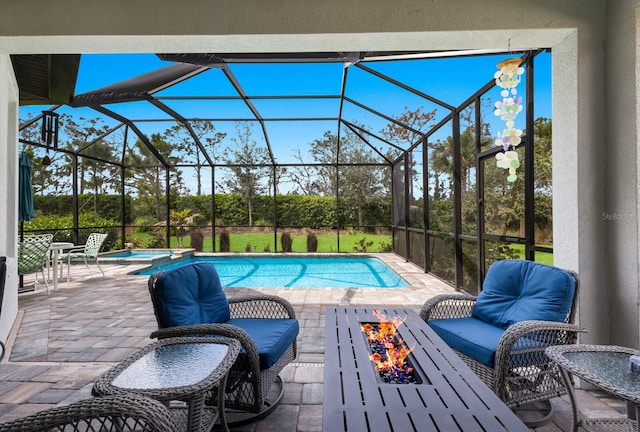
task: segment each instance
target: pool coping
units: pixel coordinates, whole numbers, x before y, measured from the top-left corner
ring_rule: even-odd
[[[157,267],[168,264],[174,261],[185,259],[192,257],[196,249],[178,248],[158,248],[156,249],[123,249],[101,253],[98,257],[100,263],[110,264],[131,265],[146,265],[152,267]],[[135,251],[146,252],[158,252],[157,256],[147,257],[136,257],[132,258],[122,257],[113,257],[109,255],[120,254],[124,252],[137,252]],[[161,253],[163,252],[168,252],[165,254]]]

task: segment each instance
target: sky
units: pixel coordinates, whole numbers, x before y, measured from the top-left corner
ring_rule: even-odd
[[[373,62],[362,62],[365,66],[450,105],[457,106],[492,79],[499,61],[514,56],[506,54]],[[342,76],[345,70],[342,63],[310,64],[233,64],[228,66],[248,96],[319,95],[340,96]],[[447,110],[381,79],[359,68],[352,66],[347,69],[346,96],[390,117],[399,116],[405,108],[429,111],[437,107],[436,121],[448,114]],[[77,80],[75,93],[79,94],[137,76],[172,64],[152,54],[88,54],[82,56]],[[321,138],[325,131],[337,132],[337,121],[279,121],[273,120],[266,123],[267,133],[277,159],[282,163],[296,162],[292,155],[299,149],[306,154],[312,141]],[[264,119],[322,117],[337,117],[340,108],[338,99],[257,100],[253,102]],[[241,100],[176,100],[166,99],[162,101],[186,117],[226,119],[251,118],[251,112]],[[210,96],[238,96],[236,91],[219,69],[213,69],[159,92],[155,96],[170,97],[189,95]],[[535,58],[535,117],[551,117],[551,53],[542,53]],[[165,113],[145,102],[132,102],[108,107],[131,119],[170,119]],[[346,103],[342,109],[343,118],[355,123],[365,124],[376,134],[389,122],[353,104]],[[504,123],[492,114],[493,104],[501,99],[500,90],[497,86],[486,95],[486,118],[496,133],[504,128]],[[137,124],[144,133],[162,132],[174,124],[169,122],[141,122]],[[229,134],[222,146],[234,145],[229,138],[235,135],[234,123],[230,121],[216,121],[216,130]],[[74,110],[67,108],[60,111],[88,117],[102,117],[98,112],[89,109]],[[38,114],[46,107],[20,107],[20,118]],[[260,143],[264,142],[258,123],[253,123],[254,139]],[[524,127],[524,111],[516,120],[516,127]],[[450,134],[450,128],[433,137],[443,139]],[[524,78],[519,93],[524,97]],[[106,118],[105,123],[115,125],[116,121]]]

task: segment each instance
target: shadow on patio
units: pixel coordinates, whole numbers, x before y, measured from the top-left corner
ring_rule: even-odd
[[[0,423],[53,407],[91,397],[92,384],[97,377],[136,350],[152,342],[148,335],[157,328],[147,287],[147,277],[127,275],[135,266],[103,265],[106,277],[102,278],[96,268],[90,275],[83,266],[73,266],[71,284],[67,289],[66,278],[60,281],[59,289],[48,296],[43,284],[37,292],[19,295],[19,317],[7,344],[8,350],[0,366]],[[420,308],[426,299],[436,294],[453,291],[450,287],[437,279],[425,274],[417,267],[392,254],[385,254],[385,260],[413,285],[407,289],[225,289],[230,297],[260,291],[276,294],[290,300],[300,321],[299,354],[295,362],[286,367],[282,375],[287,385],[283,401],[273,414],[257,423],[232,429],[236,431],[321,431],[324,364],[324,320],[326,307],[338,305]],[[620,417],[627,411],[624,403],[608,398],[603,393],[579,391],[578,396],[582,415],[588,417]],[[553,400],[556,412],[552,423],[535,430],[539,432],[568,431],[570,423],[570,407],[564,398]],[[25,278],[25,286],[33,283],[32,276]]]

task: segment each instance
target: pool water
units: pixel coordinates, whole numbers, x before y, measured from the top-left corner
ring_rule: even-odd
[[[259,288],[263,287],[352,288],[398,288],[410,286],[405,280],[378,258],[367,257],[240,257],[194,257],[164,266],[143,270],[135,273],[139,275],[148,275],[193,262],[207,262],[213,264],[218,272],[223,286],[228,287],[242,287]]]
[[[170,250],[158,251],[132,250],[134,251],[127,251],[109,254],[105,257],[112,258],[152,258],[157,257],[163,255],[171,255],[174,253]]]

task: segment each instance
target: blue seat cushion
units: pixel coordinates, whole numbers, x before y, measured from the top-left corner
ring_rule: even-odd
[[[257,318],[239,318],[235,319],[230,319],[227,324],[234,325],[245,330],[255,343],[259,354],[260,366],[262,370],[267,369],[275,364],[286,350],[295,340],[299,332],[299,325],[297,319],[279,319]]]
[[[167,327],[214,323],[224,323],[230,319],[229,303],[223,291],[217,271],[211,263],[192,263],[162,272],[157,278],[151,293],[155,308],[156,316],[161,327]]]
[[[495,367],[495,360],[497,348],[505,330],[474,318],[453,318],[428,321],[429,325],[448,346],[491,368]],[[548,340],[536,338],[536,333],[519,338],[509,351],[509,368],[531,365],[532,350],[539,350],[550,345]],[[537,357],[537,362],[545,361]]]
[[[480,320],[471,317],[461,318],[431,320],[428,324],[448,346],[490,367],[494,367],[494,361],[496,348],[505,330]]]
[[[517,260],[500,260],[491,265],[484,280],[482,290],[472,310],[472,317],[501,328],[506,328],[514,323],[526,320],[542,320],[560,322],[564,322],[573,302],[575,290],[575,280],[569,272],[559,268],[531,261]]]

